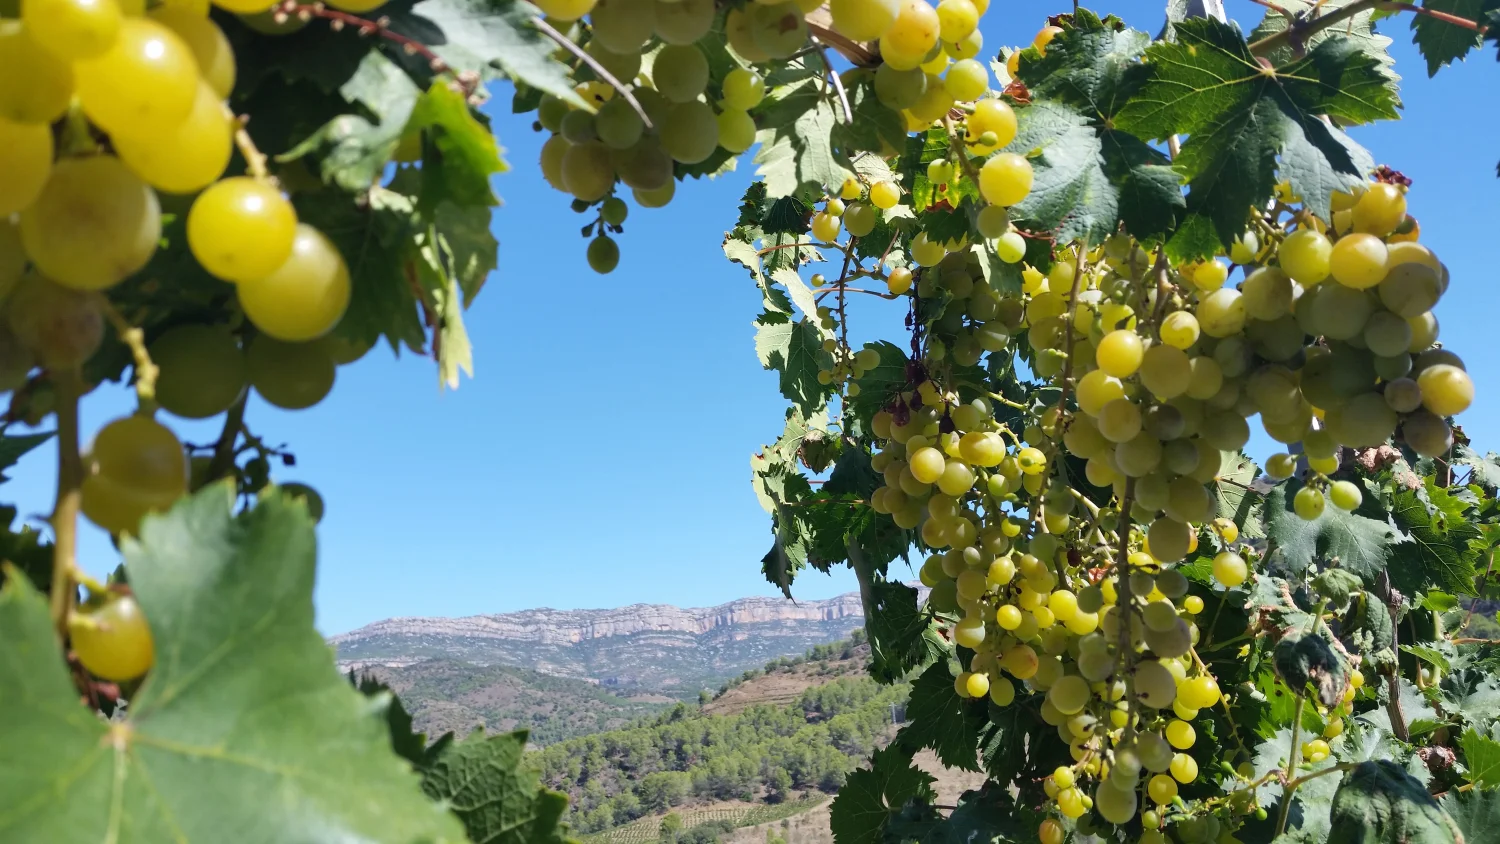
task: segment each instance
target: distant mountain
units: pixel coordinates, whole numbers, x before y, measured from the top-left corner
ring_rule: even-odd
[[[490,733],[526,728],[535,744],[546,745],[579,736],[621,728],[646,715],[656,714],[674,701],[660,696],[621,697],[589,681],[560,677],[509,666],[482,666],[445,659],[431,659],[400,667],[378,666],[362,669],[388,685],[399,697],[412,716],[417,729],[432,738],[451,731],[461,736],[481,725]]]
[[[864,621],[859,595],[853,593],[822,601],[793,602],[774,598],[745,598],[715,607],[684,609],[672,606],[639,604],[616,609],[562,611],[546,609],[458,618],[399,618],[378,622],[331,639],[342,668],[405,668],[432,659],[483,666],[515,666],[544,674],[591,681],[622,693],[657,692],[681,699],[695,698],[701,689],[716,688],[726,679],[779,657],[802,653],[813,646],[845,638]],[[449,672],[449,668],[428,668],[423,671]]]

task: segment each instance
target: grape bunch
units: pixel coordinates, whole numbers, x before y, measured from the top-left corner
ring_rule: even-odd
[[[540,153],[542,174],[553,188],[572,196],[578,212],[615,199],[623,185],[641,207],[656,208],[671,202],[677,176],[717,155],[734,156],[747,151],[756,141],[755,111],[766,97],[766,73],[787,62],[803,61],[818,27],[806,18],[824,5],[813,0],[774,3],[756,2],[727,11],[721,25],[735,64],[726,71],[715,70],[699,43],[717,23],[712,0],[549,0],[538,4],[550,20],[571,26],[569,36],[588,60],[575,70],[577,102],[546,96],[538,106],[538,128],[550,133]],[[879,43],[882,61],[876,69],[856,68],[840,75],[847,86],[870,74],[878,100],[903,114],[908,130],[919,131],[945,119],[955,106],[973,112],[966,121],[972,151],[987,154],[1010,142],[1016,131],[1014,116],[1003,102],[989,97],[989,72],[977,56],[983,44],[977,23],[989,4],[983,0],[943,0],[935,8],[924,0],[842,0],[828,4],[833,30],[851,40]],[[1017,155],[985,173],[986,197],[1004,206],[1024,175],[1029,189],[1030,167]],[[602,204],[600,221],[585,228],[590,266],[601,273],[613,270],[619,253],[606,228],[616,226]],[[848,225],[856,237],[874,227],[874,215],[851,206]],[[813,235],[831,239],[838,231],[831,221],[841,214],[825,212]]]

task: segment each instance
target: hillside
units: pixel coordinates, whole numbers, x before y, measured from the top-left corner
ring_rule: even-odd
[[[579,736],[623,727],[639,718],[661,711],[672,700],[658,696],[622,697],[593,683],[507,666],[483,666],[443,659],[433,659],[398,667],[379,666],[363,669],[393,688],[412,716],[416,729],[434,737],[450,731],[463,735],[480,725],[490,732],[504,732],[522,728],[529,729],[533,744],[545,745]]]
[[[703,688],[715,688],[727,678],[776,658],[846,637],[862,624],[862,606],[856,593],[827,600],[795,603],[781,599],[746,598],[715,607],[686,609],[663,605],[634,605],[617,609],[564,611],[547,609],[460,618],[404,618],[385,620],[333,638],[341,668],[404,667],[433,658],[482,666],[514,666],[556,676],[593,680],[608,688],[658,692],[693,701]]]

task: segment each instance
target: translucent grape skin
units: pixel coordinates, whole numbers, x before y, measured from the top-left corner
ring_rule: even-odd
[[[154,21],[128,17],[121,25],[118,40],[103,54],[76,63],[77,91],[84,110],[91,120],[109,132],[144,137],[164,131],[186,119],[193,107],[198,85],[196,62],[189,47],[170,29]]]
[[[18,123],[47,124],[61,117],[67,110],[74,91],[75,77],[71,64],[37,43],[19,21],[0,19],[0,118]]]
[[[39,198],[21,214],[21,236],[28,255],[43,273],[60,284],[82,290],[101,290],[112,286],[143,267],[155,251],[161,230],[160,208],[155,193],[114,156],[98,155],[81,158],[67,158],[57,162]]]
[[[71,61],[96,57],[110,48],[119,36],[123,16],[119,5],[113,0],[26,0],[21,5],[21,19],[33,38],[42,46],[64,59]]]
[[[337,368],[323,343],[284,343],[268,337],[257,337],[250,343],[246,353],[249,382],[259,395],[272,405],[289,410],[298,410],[312,407],[328,395],[334,384]]]
[[[979,172],[980,189],[986,201],[1000,206],[1012,206],[1024,199],[1030,192],[1033,180],[1033,169],[1023,156],[1012,153],[1002,153],[987,160]]]
[[[297,232],[297,216],[290,203],[273,186],[250,177],[234,177],[217,182],[199,195],[189,212],[187,223],[188,244],[195,257],[207,271],[224,280],[234,282],[263,278],[284,264],[290,255]]]
[[[41,193],[52,170],[53,152],[53,137],[50,127],[43,124],[17,123],[0,116],[0,219],[29,207]]]
[[[157,189],[171,193],[189,193],[202,189],[217,180],[229,163],[232,152],[233,136],[230,121],[217,94],[206,82],[200,82],[193,109],[186,119],[162,136],[143,139],[123,134],[116,135],[113,140],[117,154],[136,174]]]
[[[148,623],[132,595],[115,596],[102,606],[95,609],[82,609],[69,616],[68,624],[70,645],[80,664],[94,676],[113,682],[127,682],[143,675],[154,665],[154,645]]]
[[[114,420],[101,429],[94,441],[89,458],[89,469],[82,485],[82,512],[92,521],[114,534],[135,533],[141,520],[146,513],[164,510],[186,491],[188,478],[186,457],[182,444],[170,429],[146,416],[133,415]]]
[[[835,30],[857,41],[875,41],[887,32],[901,10],[901,0],[830,0],[830,10]]]
[[[719,131],[717,117],[709,105],[699,102],[687,102],[675,105],[667,113],[659,127],[662,148],[676,161],[686,164],[693,164],[707,159],[717,147]]]
[[[343,315],[351,298],[351,280],[345,260],[335,245],[317,229],[307,224],[298,224],[289,256],[281,266],[263,278],[241,281],[238,286],[239,301],[247,316],[256,327],[269,336],[287,342],[308,342],[329,332]]]
[[[203,79],[220,100],[227,99],[233,89],[236,78],[235,58],[231,47],[223,32],[213,20],[183,6],[163,5],[151,10],[149,17],[173,31],[186,43],[193,55]]]
[[[168,330],[150,344],[149,351],[152,360],[159,368],[155,394],[157,402],[164,410],[185,418],[199,419],[211,417],[228,409],[244,392],[247,377],[244,355],[234,337],[226,329],[205,325],[185,325]]]

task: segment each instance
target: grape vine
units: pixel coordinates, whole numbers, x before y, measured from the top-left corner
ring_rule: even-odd
[[[1493,596],[1500,460],[1476,454],[1455,419],[1471,405],[1475,384],[1433,315],[1452,280],[1406,207],[1414,186],[1343,132],[1398,115],[1397,79],[1376,24],[1407,14],[1431,72],[1496,39],[1494,3],[1271,2],[1255,30],[1171,8],[1160,38],[1080,7],[1045,20],[1023,49],[983,44],[987,0],[538,0],[0,0],[0,386],[11,395],[0,442],[5,465],[54,435],[59,455],[49,537],[25,525],[0,532],[0,841],[567,841],[566,802],[522,762],[526,733],[426,741],[386,688],[340,677],[311,621],[316,525],[326,505],[311,485],[278,481],[296,455],[246,420],[249,393],[288,411],[314,408],[377,342],[433,358],[445,386],[472,368],[463,314],[497,264],[491,177],[507,169],[483,106],[498,79],[541,133],[540,173],[584,215],[585,261],[600,274],[616,269],[631,209],[668,206],[681,181],[725,172],[752,150],[757,174],[722,245],[761,293],[754,348],[790,403],[784,433],[752,459],[754,487],[774,526],[765,574],[789,595],[798,570],[846,563],[859,575],[876,677],[911,686],[910,724],[847,783],[831,809],[838,844],[915,840],[1460,841],[1488,825],[1500,780],[1500,661],[1478,601]],[[913,755],[928,747],[946,764],[986,772],[986,785],[941,808]],[[849,302],[861,295],[906,316],[902,337],[853,345]],[[109,381],[133,387],[137,412],[81,431],[79,402]],[[77,561],[80,517],[115,536],[123,564],[101,582]],[[172,420],[223,419],[213,442],[183,443]],[[1244,454],[1254,424],[1286,448],[1258,465]],[[917,591],[892,567],[916,554]]]

